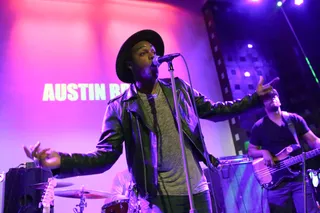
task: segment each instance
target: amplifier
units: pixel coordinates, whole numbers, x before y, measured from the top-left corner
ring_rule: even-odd
[[[204,169],[204,172],[209,183],[209,187],[213,203],[213,212],[218,213],[262,213],[269,212],[268,204],[267,201],[266,192],[259,184],[254,176],[250,159],[244,159],[240,160],[237,158],[238,160],[233,161],[229,159],[228,163],[224,162],[219,159],[221,163],[218,170],[212,171],[208,169]]]
[[[4,196],[2,198],[3,208],[2,213],[42,213],[42,209],[38,207],[40,200],[41,202],[42,194],[43,190],[37,190],[30,186],[37,183],[47,182],[48,178],[53,176],[51,172],[40,168],[11,168],[4,176],[4,187],[3,192]],[[53,209],[50,210],[53,212]]]

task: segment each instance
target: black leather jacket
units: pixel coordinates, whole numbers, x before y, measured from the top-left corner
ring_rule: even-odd
[[[110,101],[105,112],[102,134],[96,151],[89,154],[72,154],[60,153],[61,157],[61,168],[53,172],[61,178],[82,175],[98,174],[110,169],[123,152],[123,142],[125,142],[126,156],[128,167],[132,174],[138,190],[141,196],[147,197],[156,195],[157,191],[157,158],[156,149],[151,149],[151,142],[157,142],[157,138],[155,131],[144,113],[144,109],[136,90],[135,86],[131,85],[122,95]],[[200,118],[216,121],[221,121],[235,116],[252,108],[261,106],[262,103],[257,94],[249,95],[240,100],[214,103],[198,92],[194,90],[197,110]],[[185,137],[185,141],[189,141],[192,145],[198,158],[205,163],[204,153],[204,149],[202,145],[197,120],[192,103],[190,86],[179,78],[175,78],[176,84],[179,107],[182,119],[182,127]],[[173,97],[170,79],[158,79],[173,114],[175,114],[174,109]]]

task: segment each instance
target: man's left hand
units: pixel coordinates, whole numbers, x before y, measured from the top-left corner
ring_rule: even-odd
[[[262,76],[261,75],[257,86],[257,87],[256,91],[259,96],[261,96],[265,95],[270,92],[272,91],[273,87],[272,85],[279,81],[281,79],[278,77],[274,78],[273,80],[268,83],[264,85],[263,84],[264,80]]]

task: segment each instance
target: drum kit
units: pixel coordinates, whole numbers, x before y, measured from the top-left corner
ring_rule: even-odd
[[[93,190],[88,190],[86,189],[82,186],[80,190],[68,190],[54,191],[54,196],[69,198],[79,199],[80,201],[73,210],[74,212],[75,213],[83,213],[85,208],[87,205],[86,199],[107,199],[107,198],[111,200],[114,195],[114,194],[108,192]],[[128,213],[129,209],[129,199],[120,199],[122,200],[117,200],[103,205],[102,210],[101,208],[101,213]],[[42,182],[44,183],[39,183],[30,185],[30,188],[31,187],[38,190],[44,190],[48,187],[48,182]],[[71,186],[73,185],[73,183],[65,182],[58,182],[55,187],[55,188],[59,188]]]

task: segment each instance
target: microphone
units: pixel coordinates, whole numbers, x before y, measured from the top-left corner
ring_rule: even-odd
[[[160,57],[160,56],[155,55],[152,61],[152,64],[158,67],[159,66],[164,62],[168,62],[181,55],[179,54],[181,53],[175,53],[171,54],[168,54]]]

